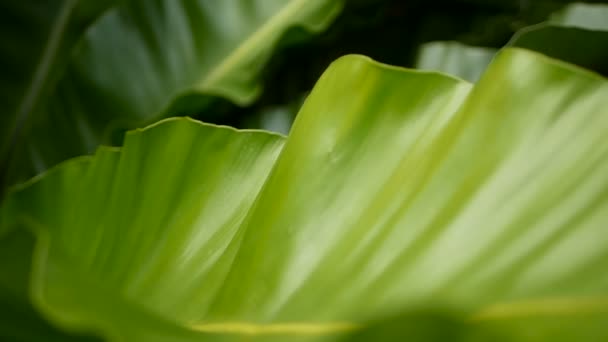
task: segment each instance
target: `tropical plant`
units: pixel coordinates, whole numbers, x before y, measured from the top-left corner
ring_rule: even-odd
[[[499,48],[505,45],[522,47],[608,75],[608,52],[605,47],[608,33],[608,5],[575,3],[562,7],[558,6],[561,1],[490,1],[460,0],[445,2],[441,8],[434,2],[406,1],[386,1],[390,7],[378,14],[365,7],[365,19],[360,19],[360,27],[351,28],[352,32],[325,37],[335,31],[330,29],[322,37],[289,49],[289,53],[269,64],[278,70],[270,78],[272,84],[287,85],[264,94],[255,106],[241,112],[244,119],[226,122],[241,127],[254,127],[287,132],[312,84],[330,60],[346,53],[364,54],[390,64],[421,69],[442,71],[475,82]],[[340,16],[334,26],[347,26]],[[298,64],[297,71],[290,66]]]
[[[93,157],[82,157],[65,163],[13,191],[2,207],[3,287],[31,299],[37,311],[66,331],[87,332],[115,341],[200,341],[241,337],[331,339],[365,326],[369,319],[401,309],[448,312],[467,321],[479,322],[493,334],[525,340],[579,336],[600,341],[606,337],[606,282],[604,270],[608,241],[597,237],[606,233],[608,176],[608,111],[608,81],[594,74],[522,49],[502,50],[477,85],[438,74],[398,69],[355,56],[341,58],[329,68],[307,99],[288,138],[259,131],[241,131],[175,118],[128,134],[121,149],[100,148]],[[31,278],[22,276],[25,271],[8,267],[15,260],[32,260]]]
[[[2,45],[2,61],[12,73],[0,82],[6,113],[2,118],[1,165],[5,186],[37,173],[27,182],[14,185],[0,202],[0,341],[362,341],[608,341],[608,274],[604,272],[608,251],[608,137],[608,82],[605,77],[606,6],[572,5],[551,16],[550,22],[520,30],[505,49],[470,47],[439,42],[421,46],[420,64],[470,78],[474,83],[438,72],[408,69],[384,64],[358,54],[340,57],[327,68],[307,97],[297,89],[288,109],[280,105],[272,109],[285,115],[300,108],[293,127],[287,135],[252,129],[239,130],[182,117],[157,120],[169,115],[213,112],[222,97],[241,105],[256,100],[264,83],[262,68],[277,45],[290,46],[327,27],[344,5],[342,1],[211,1],[136,0],[89,2],[64,0],[57,9],[30,1],[2,5],[4,20],[33,23],[28,32],[0,27],[0,33],[23,43]],[[357,0],[347,6],[401,8],[397,1]],[[555,4],[540,2],[547,8],[531,16],[538,19],[556,8]],[[129,127],[121,147],[107,146]],[[383,21],[383,13],[369,20]]]
[[[5,44],[2,51],[3,63],[18,74],[29,75],[16,84],[11,76],[2,80],[1,89],[8,89],[2,103],[7,112],[1,119],[2,135],[0,161],[3,183],[13,184],[42,171],[66,158],[93,152],[100,143],[111,144],[113,134],[122,129],[139,127],[189,107],[202,108],[212,94],[222,96],[241,104],[248,104],[257,97],[261,89],[257,77],[271,51],[290,27],[297,26],[313,32],[323,30],[340,11],[343,1],[325,0],[192,1],[157,0],[147,1],[135,0],[121,1],[85,31],[92,11],[96,14],[108,6],[95,5],[82,1],[64,0],[61,8],[45,16],[43,12],[52,10],[30,0],[9,4],[2,12],[6,22],[18,21],[17,28],[34,27],[17,33],[13,39],[27,44]],[[13,28],[6,35],[15,34]]]
[[[574,3],[551,15],[547,22],[523,28],[517,32],[508,44],[509,46],[522,47],[528,49],[599,72],[605,76],[608,75],[608,48],[605,43],[608,39],[608,6],[595,4],[584,4]],[[424,44],[420,47],[419,56],[415,64],[416,68],[428,70],[436,70],[453,74],[473,82],[478,79],[497,51],[493,48],[468,46],[457,42],[443,42],[439,41]]]

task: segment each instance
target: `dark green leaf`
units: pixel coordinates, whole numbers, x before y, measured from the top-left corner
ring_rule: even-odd
[[[68,70],[46,111],[36,118],[33,129],[16,152],[17,157],[9,177],[14,181],[33,175],[66,158],[93,152],[100,143],[110,143],[113,131],[142,126],[174,113],[175,108],[198,109],[205,101],[201,96],[217,95],[225,97],[239,104],[248,104],[260,93],[259,73],[283,33],[292,26],[300,26],[315,33],[325,28],[340,11],[343,1],[313,0],[204,1],[148,0],[128,2],[106,14],[89,30],[78,46]],[[190,103],[180,103],[182,97]],[[193,93],[199,96],[193,100]]]
[[[592,70],[606,76],[608,72],[608,6],[602,5],[573,4],[553,15],[548,22],[524,28],[518,31],[507,45],[524,48]],[[463,78],[472,82],[476,81],[483,72],[497,50],[488,48],[467,46],[456,42],[434,42],[421,45],[415,67],[426,70],[436,70],[446,72]]]
[[[73,47],[89,24],[115,1],[109,0],[94,1],[78,0],[64,0],[51,2],[31,0],[0,2],[0,64],[3,70],[0,82],[0,106],[3,110],[0,120],[0,198],[6,185],[9,170],[8,166],[12,159],[21,157],[16,149],[23,143],[22,136],[29,131],[30,120],[42,110],[66,66]]]

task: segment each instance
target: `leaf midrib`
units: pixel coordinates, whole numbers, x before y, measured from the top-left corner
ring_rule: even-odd
[[[241,59],[248,54],[248,51],[258,44],[278,28],[284,25],[303,5],[308,0],[294,0],[285,6],[274,16],[264,24],[254,33],[247,38],[214,69],[199,82],[200,89],[206,89],[211,87],[233,69],[234,65],[238,64]]]

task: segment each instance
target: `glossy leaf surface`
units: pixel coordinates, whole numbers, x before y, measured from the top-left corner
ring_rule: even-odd
[[[34,256],[30,295],[36,308],[60,327],[101,334],[112,341],[147,340],[203,341],[208,339],[311,340],[337,340],[366,326],[368,321],[404,308],[440,308],[472,322],[494,322],[517,328],[517,332],[541,331],[527,340],[573,336],[589,331],[604,331],[603,319],[578,321],[578,315],[603,313],[608,292],[604,261],[608,255],[606,223],[608,210],[608,82],[599,76],[522,49],[506,49],[499,54],[476,86],[440,74],[392,68],[355,55],[337,60],[321,78],[304,105],[287,140],[264,132],[241,132],[176,118],[128,135],[122,150],[100,149],[94,157],[71,160],[15,191],[2,208],[0,230],[5,239],[26,226],[40,238]],[[534,327],[558,325],[564,317],[573,318],[565,332],[552,335]],[[521,319],[545,314],[543,321]],[[499,325],[487,329],[503,333]],[[3,281],[11,285],[10,272]]]

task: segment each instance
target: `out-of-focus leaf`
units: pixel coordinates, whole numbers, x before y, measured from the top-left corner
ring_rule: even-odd
[[[252,127],[253,125],[265,130],[276,132],[283,134],[288,134],[292,123],[295,118],[297,111],[291,110],[291,108],[285,106],[283,107],[275,107],[267,108],[256,115],[255,119],[258,124],[247,124]]]
[[[608,6],[604,4],[573,3],[567,6],[563,9],[551,15],[549,22],[555,25],[561,26],[582,28],[582,29],[602,31],[608,31]]]
[[[466,341],[462,337],[466,331],[463,324],[457,320],[445,314],[437,313],[407,313],[405,314],[371,323],[363,329],[355,332],[343,340],[343,342],[389,341],[421,341],[430,342],[435,341],[439,342],[448,341]]]
[[[415,68],[425,70],[435,70],[447,73],[464,79],[471,82],[477,81],[498,50],[490,48],[467,46],[457,42],[432,42],[421,45]]]
[[[267,106],[263,106],[251,115],[245,118],[241,125],[247,127],[253,127],[286,135],[289,133],[293,122],[302,105],[306,98],[307,93],[291,103],[283,105]]]
[[[21,1],[1,1],[0,6],[0,64],[3,70],[0,80],[0,107],[4,111],[0,117],[0,197],[1,197],[9,161],[15,153],[14,149],[20,142],[20,135],[28,129],[28,120],[43,106],[65,68],[73,46],[90,23],[102,12],[112,4],[113,0],[90,1],[84,0],[64,0],[51,2],[30,0]]]
[[[205,1],[150,0],[128,2],[106,14],[90,29],[79,45],[68,70],[45,113],[36,119],[33,130],[18,150],[18,159],[12,167],[11,180],[19,180],[41,171],[65,158],[92,152],[99,143],[109,143],[114,130],[148,124],[164,116],[174,114],[176,108],[195,110],[206,102],[202,95],[213,95],[225,97],[240,104],[250,103],[260,92],[259,73],[282,35],[291,27],[298,26],[315,33],[324,29],[340,11],[343,1],[317,0],[249,0]]]
[[[608,329],[605,328],[608,321],[608,297],[586,298],[552,298],[529,302],[516,302],[490,307],[465,320],[470,330],[475,331],[481,329],[485,331],[491,331],[509,341],[520,342],[549,341],[604,341],[608,339]]]
[[[476,86],[440,74],[406,70],[382,65],[356,55],[337,60],[321,78],[306,101],[284,146],[282,137],[260,132],[243,132],[176,119],[128,135],[122,150],[100,149],[95,156],[69,161],[14,191],[0,209],[0,234],[27,226],[40,237],[33,263],[31,294],[35,307],[59,327],[103,334],[111,340],[145,340],[152,335],[183,342],[213,337],[228,340],[333,340],[363,327],[370,320],[404,308],[446,307],[469,322],[516,319],[539,312],[575,320],[579,313],[604,311],[608,285],[604,262],[608,254],[607,230],[608,208],[608,82],[599,76],[523,49],[506,49],[499,54]],[[578,324],[567,332],[581,331]]]
[[[562,10],[552,15],[548,23],[530,27],[522,30],[515,35],[509,45],[530,49],[544,54],[600,73],[608,77],[608,5],[575,3],[569,5]]]
[[[446,310],[428,309],[424,311],[410,310],[398,315],[367,323],[364,327],[353,332],[342,341],[346,342],[367,341],[423,341],[427,342],[460,341],[524,342],[545,341],[605,341],[608,337],[608,331],[605,327],[608,320],[608,303],[604,298],[590,301],[572,301],[565,299],[552,299],[540,302],[514,303],[492,307],[471,316],[458,315]]]
[[[265,82],[269,87],[255,103],[252,108],[223,107],[203,112],[198,118],[241,128],[264,128],[268,117],[284,119],[290,115],[277,114],[291,111],[291,104],[296,103],[303,94],[307,94],[324,69],[334,60],[346,54],[362,54],[385,63],[408,67],[413,65],[421,43],[432,41],[457,41],[466,45],[496,48],[504,46],[518,29],[547,20],[548,16],[564,5],[553,1],[507,1],[503,4],[466,0],[443,1],[440,6],[435,2],[416,0],[409,1],[395,0],[354,0],[346,2],[344,9],[328,30],[319,36],[304,43],[289,47],[274,55],[265,74]]]
[[[528,49],[542,53],[548,56],[562,60],[599,73],[608,77],[608,30],[604,31],[599,31],[568,27],[555,26],[552,24],[542,24],[537,26],[532,27],[522,30],[515,35],[509,45]]]
[[[0,247],[0,308],[0,341],[34,342],[39,341],[59,342],[70,341],[97,341],[83,336],[71,336],[55,328],[45,321],[31,304],[29,298],[29,285],[31,272],[32,254],[34,243],[34,237],[27,231],[15,231],[2,236]]]
[[[404,341],[441,342],[447,341],[462,342],[485,342],[489,341],[498,342],[512,341],[494,330],[472,326],[462,317],[440,310],[428,310],[421,312],[411,310],[398,315],[370,322],[366,327],[352,333],[341,341],[346,342],[385,341],[383,342]]]
[[[517,32],[507,45],[524,48],[592,70],[604,75],[608,75],[608,5],[573,4],[552,16],[548,22],[524,28]],[[489,63],[497,50],[488,48],[469,46],[455,42],[433,42],[421,45],[415,65],[416,69],[435,70],[449,73],[473,82],[477,80]]]

